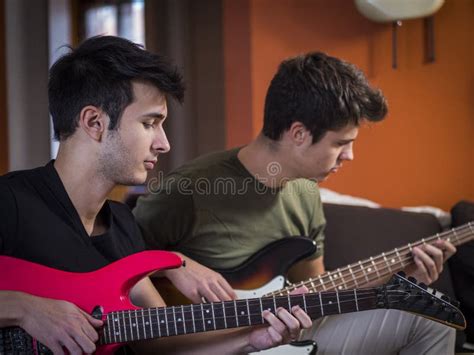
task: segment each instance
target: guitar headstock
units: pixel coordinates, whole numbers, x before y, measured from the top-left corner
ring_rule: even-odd
[[[430,319],[454,328],[462,330],[466,327],[466,322],[463,314],[457,307],[458,301],[451,301],[449,297],[429,287],[422,283],[418,283],[413,277],[407,277],[401,272],[392,276],[388,283],[377,288],[377,300],[379,308],[385,308],[396,309],[410,312]]]

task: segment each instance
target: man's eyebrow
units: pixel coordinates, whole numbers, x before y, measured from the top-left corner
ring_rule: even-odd
[[[348,139],[343,139],[339,140],[339,142],[344,143],[349,143],[355,141],[355,138],[352,138]]]
[[[144,117],[158,119],[164,119],[167,117],[161,113],[150,112],[152,113],[147,113],[142,116]]]

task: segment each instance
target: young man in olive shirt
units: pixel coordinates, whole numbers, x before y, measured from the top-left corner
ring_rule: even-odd
[[[180,252],[187,261],[188,268],[164,273],[189,298],[195,301],[203,297],[213,301],[235,298],[235,294],[229,284],[218,274],[209,269],[235,266],[275,239],[296,235],[306,235],[315,240],[319,247],[313,256],[296,264],[290,271],[290,279],[295,282],[313,277],[324,272],[323,253],[323,238],[324,220],[318,189],[314,182],[320,182],[339,169],[345,161],[353,160],[353,147],[360,125],[367,121],[383,120],[387,110],[385,100],[381,92],[370,87],[361,71],[348,63],[321,53],[310,53],[284,61],[280,66],[268,89],[265,106],[263,131],[255,140],[243,148],[201,157],[177,169],[165,178],[159,190],[139,200],[134,212],[148,245],[153,248],[164,248]],[[430,351],[437,353],[449,353],[454,351],[454,332],[447,327],[403,312],[379,310],[324,318],[314,323],[313,336],[321,353],[424,353]],[[406,271],[429,284],[437,278],[444,261],[456,251],[449,241],[413,249],[415,267]],[[220,186],[219,180],[229,183],[225,192]]]

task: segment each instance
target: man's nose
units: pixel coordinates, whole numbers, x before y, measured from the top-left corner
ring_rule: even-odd
[[[352,147],[342,152],[341,156],[341,160],[343,160],[352,161],[354,158],[354,154],[352,148]]]
[[[170,145],[165,132],[163,131],[165,130],[160,130],[157,134],[153,142],[152,149],[160,153],[166,153],[170,151]]]

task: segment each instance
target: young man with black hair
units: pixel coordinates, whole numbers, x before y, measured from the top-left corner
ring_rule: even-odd
[[[178,251],[186,259],[188,267],[184,270],[170,270],[163,273],[193,302],[203,297],[211,301],[226,300],[236,297],[233,289],[222,276],[209,268],[234,268],[271,242],[288,236],[303,235],[313,239],[319,247],[313,256],[294,265],[290,271],[290,281],[297,282],[324,273],[324,216],[317,184],[339,170],[344,162],[353,160],[353,146],[361,124],[383,120],[388,110],[382,92],[371,87],[362,72],[353,65],[322,53],[309,53],[284,61],[280,66],[267,92],[262,133],[247,146],[201,157],[177,169],[165,178],[159,190],[139,199],[134,213],[150,247]],[[323,318],[314,323],[312,337],[317,341],[320,353],[428,353],[451,353],[454,348],[454,332],[447,327],[403,312],[378,310]],[[444,261],[456,251],[449,241],[412,249],[416,266],[406,271],[429,284],[438,277]]]
[[[108,193],[118,184],[128,185],[144,183],[149,170],[153,169],[160,154],[168,152],[170,148],[162,125],[167,116],[167,99],[172,98],[182,101],[184,90],[180,73],[160,56],[151,53],[124,39],[106,36],[91,38],[57,61],[50,70],[49,87],[49,100],[55,135],[61,141],[57,158],[41,168],[10,173],[0,178],[0,254],[27,260],[58,269],[75,272],[84,272],[96,270],[128,255],[144,250],[144,244],[139,230],[129,209],[122,204],[107,200]],[[0,294],[0,327],[19,326],[58,355],[66,350],[71,354],[92,353],[96,348],[98,329],[104,324],[71,303],[38,297],[20,292],[2,290]],[[260,350],[288,341],[297,335],[301,327],[310,327],[310,318],[298,307],[294,307],[291,314],[285,310],[278,310],[278,315],[265,311],[263,316],[269,325],[256,328],[173,337],[135,345],[140,352],[181,353],[239,353]],[[137,306],[150,307],[164,306],[164,302],[147,277],[143,278],[131,291],[131,299]]]

